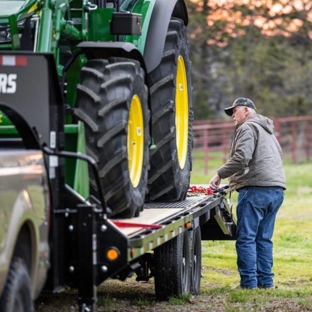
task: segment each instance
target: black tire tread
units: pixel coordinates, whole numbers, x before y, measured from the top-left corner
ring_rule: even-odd
[[[146,200],[155,201],[169,202],[185,200],[190,180],[192,140],[192,123],[193,119],[192,102],[192,90],[190,77],[191,65],[188,52],[189,46],[186,36],[186,29],[182,20],[175,18],[171,18],[168,29],[162,59],[158,67],[150,73],[148,77],[150,88],[152,119],[152,135],[156,148],[150,152],[150,167],[148,179],[149,192]],[[177,62],[179,54],[183,56],[187,73],[189,101],[189,113],[188,146],[187,159],[184,168],[180,168],[178,161],[176,141],[175,118],[175,97]]]
[[[166,114],[171,114],[174,109],[174,103],[173,101],[169,101],[167,104],[162,107],[162,109],[158,110],[156,113],[152,115],[152,123],[155,124],[161,118]]]
[[[172,162],[167,162],[169,163],[163,164],[159,169],[158,167],[158,171],[154,173],[154,174],[150,179],[149,181],[152,182],[155,180],[165,172],[169,170],[171,170],[172,166]],[[171,187],[173,187],[172,185]]]
[[[112,211],[111,217],[115,216],[129,218],[134,216],[143,208],[147,182],[148,158],[148,143],[149,139],[148,122],[149,115],[147,105],[147,88],[144,83],[144,72],[137,61],[112,57],[108,60],[90,60],[81,72],[81,82],[78,86],[78,96],[77,107],[74,111],[75,116],[84,122],[87,140],[87,153],[98,161],[99,173],[103,188],[106,204]],[[138,186],[134,188],[131,183],[128,170],[127,149],[127,128],[130,105],[133,92],[139,92],[143,111],[145,140],[142,176]],[[97,195],[97,188],[94,177],[90,173],[91,194]]]
[[[194,295],[199,295],[200,293],[201,272],[202,258],[201,234],[201,230],[199,225],[198,227],[191,231],[190,235],[191,241],[191,254],[192,258],[191,265],[191,293]],[[195,260],[195,256],[196,258],[196,263]]]
[[[159,300],[166,300],[170,297],[177,296],[184,294],[189,293],[190,289],[190,247],[189,232],[184,232],[154,250],[155,285],[156,299]],[[185,276],[182,277],[183,255],[183,248],[187,249],[185,257],[186,268]],[[188,244],[185,247],[184,244]]]

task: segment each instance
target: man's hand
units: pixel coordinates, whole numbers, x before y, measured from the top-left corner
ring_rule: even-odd
[[[220,176],[219,176],[217,172],[214,177],[213,177],[209,183],[210,187],[214,190],[218,190],[221,180]]]

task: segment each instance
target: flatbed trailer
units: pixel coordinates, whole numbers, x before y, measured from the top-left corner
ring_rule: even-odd
[[[175,203],[155,203],[145,204],[144,210],[139,217],[129,221],[129,219],[123,220],[113,220],[112,222],[117,225],[122,233],[128,237],[130,252],[128,259],[130,261],[148,251],[156,248],[185,230],[199,226],[205,231],[205,224],[210,220],[209,228],[208,232],[212,232],[212,227],[214,227],[214,232],[213,237],[206,234],[205,239],[222,239],[223,235],[233,236],[235,232],[233,221],[226,222],[226,216],[230,216],[231,212],[230,202],[223,199],[225,198],[217,193],[212,195],[204,195],[194,194],[189,196],[183,201]],[[138,226],[142,223],[142,227]]]
[[[138,281],[147,281],[151,278],[155,278],[155,290],[157,300],[163,300],[185,293],[199,294],[200,290],[201,264],[201,240],[235,240],[235,219],[232,213],[231,205],[224,190],[210,195],[191,194],[183,201],[176,203],[146,203],[140,217],[129,219],[110,219],[102,212],[88,203],[69,203],[67,209],[58,212],[64,217],[58,220],[63,224],[63,231],[58,231],[64,241],[63,252],[66,256],[56,261],[54,267],[58,267],[62,262],[62,267],[68,269],[65,276],[66,284],[79,290],[78,300],[80,307],[87,306],[91,308],[96,301],[96,286],[110,278],[124,280],[135,273]],[[60,284],[62,275],[57,277],[56,285]],[[55,291],[55,285],[45,290]],[[84,209],[73,208],[79,206]]]
[[[0,55],[0,62],[4,55],[10,59],[19,60],[8,66],[0,66],[2,88],[0,92],[0,109],[11,121],[13,125],[0,127],[0,167],[3,177],[2,181],[8,182],[14,177],[24,181],[20,189],[15,189],[16,201],[12,200],[12,216],[8,222],[15,216],[14,209],[20,210],[18,199],[22,196],[29,207],[15,228],[14,240],[3,271],[3,282],[10,279],[9,266],[16,257],[27,265],[23,275],[28,275],[31,299],[35,299],[41,291],[56,293],[69,287],[78,289],[78,302],[80,311],[96,311],[96,287],[109,278],[124,280],[135,272],[138,281],[154,277],[156,298],[161,300],[186,293],[199,294],[201,271],[201,240],[212,240],[235,239],[235,222],[225,188],[212,195],[201,195],[190,192],[185,200],[174,203],[145,203],[144,208],[139,217],[124,219],[110,218],[110,210],[105,201],[101,187],[97,198],[91,196],[86,199],[65,182],[65,165],[67,159],[86,163],[92,169],[95,181],[101,186],[97,165],[93,158],[84,154],[64,150],[64,137],[75,132],[75,128],[83,128],[82,124],[72,125],[67,130],[64,126],[64,107],[57,77],[53,54],[17,52],[5,52]],[[33,186],[29,181],[41,174],[41,183],[36,189],[42,199],[43,213],[32,220],[28,218],[32,205],[37,199],[28,195]],[[47,276],[44,288],[33,285],[33,278],[37,276],[38,267],[45,270]],[[2,162],[3,159],[10,159],[12,152],[17,158],[15,162],[10,161]],[[43,231],[48,238],[43,242],[38,238]],[[34,156],[42,162],[34,167]],[[2,184],[0,191],[8,192]],[[4,293],[8,293],[11,289],[6,286]],[[49,247],[41,251],[42,246]],[[6,171],[11,173],[6,178]],[[0,289],[2,297],[4,289]],[[22,246],[23,252],[18,250]]]

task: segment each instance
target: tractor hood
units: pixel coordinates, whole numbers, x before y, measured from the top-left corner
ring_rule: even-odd
[[[19,12],[24,6],[28,4],[29,1],[16,1],[0,0],[0,17],[7,17],[13,14],[15,14]]]

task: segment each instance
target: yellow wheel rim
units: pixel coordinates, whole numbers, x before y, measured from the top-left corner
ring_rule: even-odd
[[[144,126],[142,108],[140,99],[138,95],[134,95],[131,102],[129,115],[128,126],[127,144],[128,152],[128,166],[130,177],[131,182],[133,187],[137,187],[139,183],[141,178],[143,162],[144,152]]]
[[[176,113],[175,117],[176,131],[176,141],[178,156],[179,165],[182,170],[185,165],[187,157],[188,145],[188,128],[189,116],[188,99],[188,87],[187,82],[186,71],[184,61],[182,56],[179,56],[178,61],[176,81],[176,90],[175,103]]]

